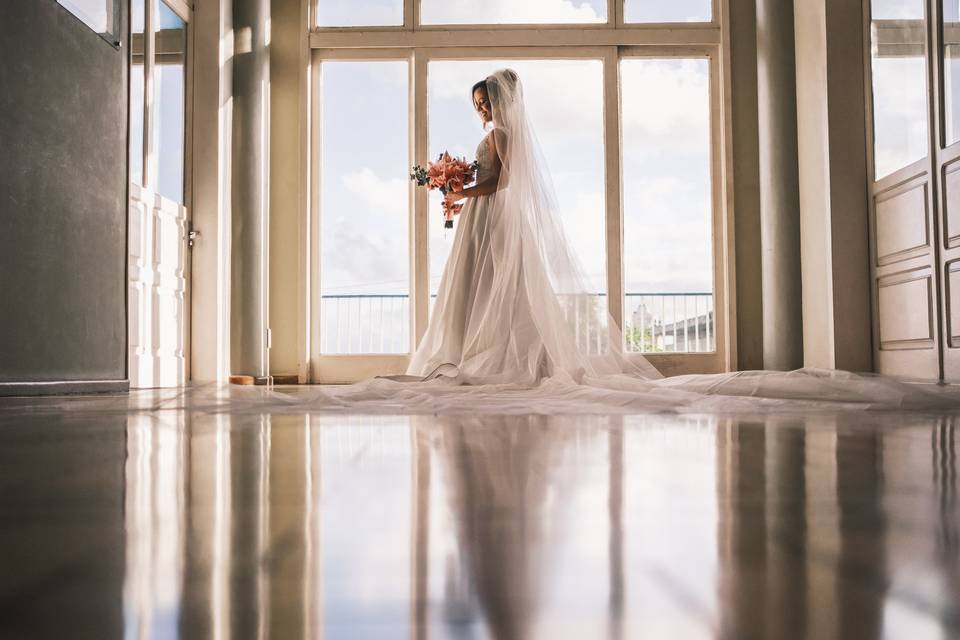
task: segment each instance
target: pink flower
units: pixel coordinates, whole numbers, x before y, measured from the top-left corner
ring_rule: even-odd
[[[445,169],[444,165],[438,162],[439,163],[429,163],[427,173],[430,189],[436,189],[441,188],[446,184]]]

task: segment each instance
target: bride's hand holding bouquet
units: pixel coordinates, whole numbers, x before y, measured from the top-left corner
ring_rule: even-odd
[[[457,203],[461,200],[463,200],[467,197],[462,193],[463,185],[454,185],[452,190],[445,194],[443,202],[443,209],[445,213],[445,221],[452,221],[454,215],[459,213],[462,209],[463,205]]]
[[[465,197],[462,193],[464,187],[475,179],[478,166],[476,162],[470,163],[464,158],[452,157],[445,151],[439,156],[437,161],[429,163],[426,169],[418,165],[414,167],[410,177],[419,186],[427,186],[429,190],[439,190],[444,196],[443,208],[444,212],[445,228],[453,228],[453,216],[461,211],[463,204],[456,204]]]

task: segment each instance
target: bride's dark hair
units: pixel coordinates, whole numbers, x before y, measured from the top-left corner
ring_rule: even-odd
[[[483,88],[485,91],[487,85],[486,78],[474,84],[471,90],[470,95],[472,100],[474,95],[477,90]]]

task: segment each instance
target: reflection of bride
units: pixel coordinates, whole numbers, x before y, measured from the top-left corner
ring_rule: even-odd
[[[543,604],[548,575],[557,559],[553,557],[563,521],[559,513],[551,513],[547,495],[553,487],[570,479],[554,477],[558,461],[576,426],[564,423],[560,429],[553,428],[560,417],[532,416],[508,416],[482,417],[464,416],[428,420],[423,427],[431,434],[444,476],[444,485],[449,488],[449,507],[455,529],[459,564],[465,571],[471,593],[475,595],[491,637],[504,640],[532,637],[533,618]]]

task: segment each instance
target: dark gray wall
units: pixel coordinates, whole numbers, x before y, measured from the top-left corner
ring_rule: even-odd
[[[1,0],[0,5],[0,257],[0,382],[83,380],[116,380],[126,378],[126,312],[125,293],[127,169],[127,9],[124,1],[121,27],[123,46],[118,51],[52,0]]]

